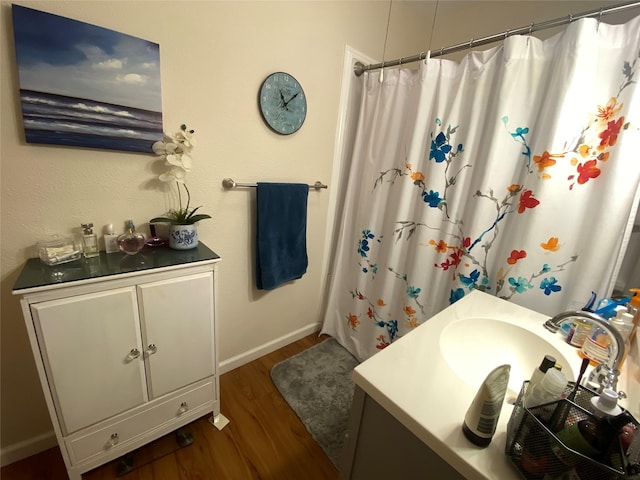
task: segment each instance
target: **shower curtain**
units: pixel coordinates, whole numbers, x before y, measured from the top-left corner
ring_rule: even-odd
[[[545,41],[525,36],[508,37],[498,48],[468,53],[461,62],[427,58],[418,69],[385,69],[382,84],[377,71],[366,73],[353,154],[322,332],[333,336],[361,362],[420,325],[442,309],[477,289],[549,315],[584,306],[594,291],[599,298],[609,293],[618,257],[634,219],[640,180],[640,94],[636,84],[640,77],[640,16],[623,25],[609,25],[590,18],[571,22],[563,32]]]

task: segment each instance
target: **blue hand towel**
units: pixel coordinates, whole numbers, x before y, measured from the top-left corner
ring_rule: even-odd
[[[256,273],[258,289],[269,290],[273,289],[285,282],[300,278],[306,271],[308,264],[306,245],[306,235],[307,201],[309,188],[306,184],[267,183],[262,182],[257,184],[257,230]]]

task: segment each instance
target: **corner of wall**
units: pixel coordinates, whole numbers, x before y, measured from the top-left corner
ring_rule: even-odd
[[[57,446],[57,440],[54,432],[52,431],[8,446],[4,448],[0,449],[0,466],[5,466],[28,457]]]

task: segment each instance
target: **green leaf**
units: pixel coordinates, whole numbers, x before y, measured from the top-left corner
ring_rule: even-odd
[[[205,214],[197,214],[199,215],[194,215],[188,218],[188,224],[193,224],[201,220],[213,218],[209,215]]]
[[[175,224],[175,220],[171,218],[165,217],[155,217],[150,220],[149,219],[149,223],[168,223]]]

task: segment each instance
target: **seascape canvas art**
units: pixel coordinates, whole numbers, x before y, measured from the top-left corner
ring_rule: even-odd
[[[12,12],[25,138],[27,143],[60,145],[151,153],[151,144],[163,138],[161,96],[159,44],[86,23],[12,4]]]

